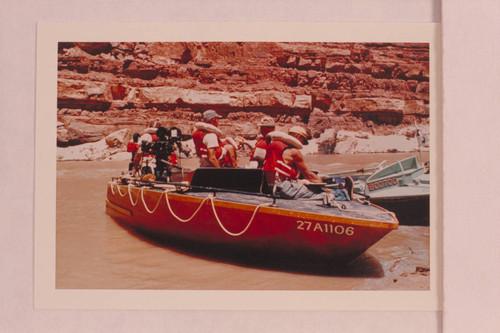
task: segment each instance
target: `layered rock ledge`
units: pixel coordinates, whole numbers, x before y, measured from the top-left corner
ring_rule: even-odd
[[[187,139],[202,111],[211,108],[222,114],[221,128],[230,135],[253,139],[258,131],[256,124],[263,115],[273,116],[283,128],[298,124],[308,128],[313,138],[319,138],[321,134],[330,129],[363,132],[376,136],[395,135],[418,124],[428,134],[429,112],[429,45],[421,43],[309,43],[234,42],[76,43],[59,43],[58,72],[58,146],[63,147],[100,141],[113,132],[126,128],[133,132],[140,132],[153,120],[158,120],[165,126],[179,126]]]

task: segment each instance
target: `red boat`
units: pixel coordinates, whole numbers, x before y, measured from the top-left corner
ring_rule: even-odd
[[[145,183],[124,179],[115,179],[108,183],[106,206],[106,212],[115,219],[131,228],[161,236],[171,237],[194,244],[203,244],[226,249],[237,249],[252,253],[269,253],[301,258],[319,258],[342,262],[348,261],[358,256],[392,230],[398,229],[398,221],[393,213],[362,200],[332,201],[325,204],[322,200],[281,199],[266,192],[265,181],[261,169],[210,169],[196,169],[189,185],[178,183]]]

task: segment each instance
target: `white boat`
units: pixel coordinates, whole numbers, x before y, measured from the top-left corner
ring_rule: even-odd
[[[343,182],[343,177],[350,176],[354,181],[354,186],[353,190],[355,194],[363,196],[367,198],[372,202],[396,213],[401,224],[414,224],[425,225],[429,224],[430,175],[425,166],[419,164],[416,156],[412,156],[383,167],[383,165],[373,169],[363,169],[334,173],[327,175],[339,182]],[[366,170],[373,171],[367,173]]]

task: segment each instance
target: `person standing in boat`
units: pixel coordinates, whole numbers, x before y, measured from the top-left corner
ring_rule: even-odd
[[[203,113],[203,122],[199,122],[195,123],[196,130],[192,135],[197,155],[200,159],[200,167],[230,167],[237,168],[236,149],[236,143],[226,143],[221,140],[222,132],[218,127],[218,119],[222,117],[213,110],[208,110]]]
[[[258,125],[260,128],[260,134],[257,138],[255,145],[253,145],[246,140],[243,139],[240,143],[240,145],[245,145],[249,146],[252,150],[250,156],[250,161],[246,168],[258,168],[262,169],[265,160],[267,148],[271,140],[267,135],[275,130],[275,122],[273,118],[268,116],[264,116],[260,121]]]
[[[135,156],[140,147],[139,143],[138,142],[140,136],[139,133],[134,133],[132,139],[127,145],[127,152],[131,152],[131,160],[129,164],[129,169],[127,170],[132,171],[133,169]]]
[[[132,159],[132,171],[134,175],[139,175],[141,174],[143,159],[152,155],[147,154],[142,150],[142,146],[143,142],[148,142],[146,143],[155,142],[159,140],[156,134],[157,129],[162,126],[158,120],[155,121],[151,121],[148,123],[148,127],[144,130],[142,135],[138,139],[138,148],[135,153]]]

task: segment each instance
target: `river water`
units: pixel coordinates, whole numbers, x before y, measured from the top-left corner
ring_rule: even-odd
[[[414,290],[429,289],[430,276],[426,269],[430,266],[429,245],[429,226],[400,226],[398,230],[391,232],[361,256],[342,269],[317,269],[303,268],[295,270],[274,270],[270,267],[254,267],[197,257],[137,235],[117,223],[105,213],[106,186],[109,179],[127,168],[128,161],[101,161],[97,162],[57,162],[56,253],[56,289],[155,289],[178,290],[382,290],[389,289]],[[411,155],[399,153],[395,154],[373,154],[306,156],[307,160],[312,169],[322,172],[332,172],[354,168],[374,166],[385,159],[389,163]],[[185,160],[184,167],[194,167],[197,161]],[[423,267],[424,273],[415,273],[416,267]]]

